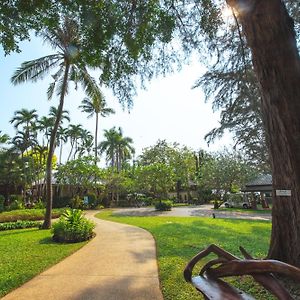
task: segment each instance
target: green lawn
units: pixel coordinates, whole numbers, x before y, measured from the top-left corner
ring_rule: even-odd
[[[19,286],[44,270],[53,265],[80,248],[87,243],[86,242],[74,244],[57,244],[52,241],[50,230],[26,229],[21,230],[13,230],[0,232],[0,297],[4,295],[13,289]]]
[[[262,209],[260,208],[256,210],[252,209],[234,208],[226,208],[222,207],[218,209],[213,210],[216,211],[216,212],[219,211],[238,212],[242,213],[259,214],[267,214],[271,215],[272,211],[271,209]]]
[[[130,217],[113,215],[111,211],[103,211],[97,215],[98,218],[134,225],[141,227],[151,232],[155,239],[157,244],[158,260],[159,264],[161,285],[165,300],[179,300],[202,299],[191,286],[184,281],[183,276],[183,270],[187,262],[196,254],[201,250],[213,243],[236,255],[241,256],[237,247],[241,245],[255,257],[260,258],[265,257],[267,252],[270,234],[271,223],[267,221],[258,221],[204,218],[188,217]],[[263,291],[248,277],[244,277],[235,284],[241,287],[249,292],[254,294],[257,299],[272,299],[267,293]]]

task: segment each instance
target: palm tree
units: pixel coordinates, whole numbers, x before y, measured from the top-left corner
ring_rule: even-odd
[[[59,166],[61,163],[62,157],[63,145],[67,142],[68,138],[68,128],[65,128],[61,126],[60,125],[57,132],[56,141],[56,145],[60,147],[59,154]]]
[[[82,135],[82,133],[83,129],[81,124],[76,125],[70,124],[67,131],[68,136],[70,140],[71,147],[69,155],[67,161],[69,161],[71,157],[72,153],[73,153],[73,159],[75,159],[75,156],[78,150],[78,142]],[[74,154],[73,151],[73,149],[74,150]]]
[[[118,128],[119,132],[119,138],[117,152],[117,168],[118,172],[120,171],[123,166],[123,163],[129,159],[131,159],[133,154],[135,153],[135,149],[131,145],[133,142],[132,138],[128,137],[123,137],[123,133],[121,128],[120,127]]]
[[[14,114],[14,116],[10,121],[10,123],[14,123],[14,126],[17,130],[21,124],[22,126],[23,124],[23,129],[28,130],[29,130],[30,127],[34,125],[37,120],[38,115],[37,114],[35,109],[32,110],[22,109],[18,111],[17,110]]]
[[[25,151],[30,147],[33,149],[33,148],[37,143],[35,136],[29,132],[17,131],[17,134],[12,138],[11,143],[12,144],[14,149],[21,152],[21,156],[23,159]]]
[[[58,109],[56,107],[52,106],[50,108],[49,114],[50,118],[54,119],[54,121],[57,117],[58,113]],[[66,121],[70,122],[69,111],[67,110],[62,110],[61,117],[61,122],[62,124],[64,120],[68,120]]]
[[[89,156],[93,146],[93,142],[94,138],[90,131],[86,130],[87,129],[82,129],[80,139],[80,145],[77,149],[78,155],[81,156],[85,154],[86,151]]]
[[[45,146],[45,136],[46,138],[46,147],[50,146],[49,145],[49,141],[51,134],[51,129],[53,128],[54,124],[54,119],[50,117],[42,116],[38,121],[38,128],[42,133],[43,134],[42,141],[42,145]]]
[[[88,98],[84,98],[82,101],[82,105],[78,107],[81,108],[82,112],[88,113],[88,118],[94,117],[94,113],[96,117],[95,128],[95,138],[94,136],[95,142],[94,141],[95,148],[95,164],[97,164],[97,160],[98,148],[97,150],[98,142],[98,134],[99,114],[101,117],[105,117],[110,114],[114,114],[116,112],[112,109],[106,107],[106,104],[104,96],[102,92],[98,95],[101,97],[93,97],[92,99]]]
[[[130,159],[132,154],[134,154],[134,148],[130,145],[134,142],[131,138],[127,137],[123,137],[123,133],[121,128],[119,126],[118,130],[114,127],[108,130],[104,130],[104,134],[105,140],[99,144],[99,149],[101,154],[106,153],[106,161],[110,164],[112,168],[115,168],[118,172],[121,170],[123,162],[124,162],[128,159]]]
[[[54,154],[57,131],[61,121],[65,98],[68,92],[69,86],[69,82],[72,81],[76,84],[80,81],[86,94],[90,97],[98,95],[100,91],[94,79],[91,77],[86,68],[86,64],[81,55],[81,42],[78,24],[66,16],[61,23],[55,28],[47,28],[39,34],[52,48],[56,50],[55,54],[48,55],[31,61],[24,62],[15,72],[11,79],[12,83],[16,85],[28,81],[36,82],[39,79],[43,79],[51,70],[56,69],[55,75],[52,75],[53,81],[49,86],[47,93],[49,99],[51,99],[55,91],[59,98],[59,104],[53,129],[51,132],[49,147],[49,151],[46,164],[46,199],[47,203],[46,210],[45,219],[43,224],[43,228],[51,228],[52,198],[52,158]]]

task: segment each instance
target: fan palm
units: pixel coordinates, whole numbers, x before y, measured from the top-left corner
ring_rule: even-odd
[[[52,48],[56,50],[56,53],[49,55],[30,61],[24,62],[15,72],[11,79],[12,83],[16,85],[28,81],[35,82],[40,79],[42,79],[52,70],[56,70],[52,77],[53,81],[51,82],[47,91],[48,98],[51,99],[55,91],[59,98],[59,104],[53,129],[52,128],[49,146],[49,152],[46,165],[46,199],[47,203],[44,223],[42,228],[51,228],[52,198],[52,158],[54,154],[57,131],[61,121],[65,97],[67,95],[70,81],[77,83],[81,83],[85,92],[89,97],[93,97],[99,94],[99,89],[97,85],[86,69],[86,64],[81,55],[80,48],[81,42],[80,38],[79,27],[77,23],[69,18],[65,17],[61,23],[57,27],[46,29],[39,34]]]
[[[82,100],[82,104],[78,107],[81,108],[82,112],[84,112],[88,113],[88,118],[94,117],[94,113],[96,117],[95,128],[95,138],[94,136],[95,142],[94,141],[95,146],[95,164],[97,164],[97,160],[98,148],[97,150],[98,142],[98,134],[99,114],[101,117],[105,117],[110,114],[114,114],[116,112],[112,109],[106,107],[106,104],[104,96],[101,92],[98,97],[89,98],[85,98]]]

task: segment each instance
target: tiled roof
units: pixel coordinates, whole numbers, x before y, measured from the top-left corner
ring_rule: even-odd
[[[253,186],[257,186],[272,185],[272,175],[268,174],[263,174],[265,175],[261,175],[250,182],[249,181],[246,185],[246,187]]]

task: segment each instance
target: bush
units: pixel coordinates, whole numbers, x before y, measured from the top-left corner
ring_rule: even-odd
[[[45,207],[45,203],[41,200],[43,199],[39,199],[34,205],[34,208],[37,209],[44,209]]]
[[[4,211],[4,207],[5,197],[2,195],[0,195],[0,212],[3,212]]]
[[[171,210],[173,205],[172,201],[168,200],[161,200],[155,203],[155,209],[159,211],[169,211]]]
[[[43,223],[36,221],[25,221],[19,220],[15,222],[0,223],[0,231],[8,230],[21,229],[28,228],[41,227],[39,226]]]
[[[9,222],[14,222],[18,220],[32,220],[30,221],[37,220],[42,220],[44,219],[45,211],[44,209],[22,209],[24,210],[19,210],[7,211],[0,213],[0,223]],[[53,209],[52,212],[52,218],[56,218],[60,217],[65,210],[61,209]]]
[[[71,208],[76,209],[82,208],[84,204],[83,199],[81,199],[79,195],[77,195],[71,199],[70,204]]]
[[[10,195],[10,204],[8,208],[6,209],[9,210],[16,210],[23,209],[25,208],[22,196],[20,195]]]
[[[93,229],[95,228],[95,224],[84,217],[81,210],[73,209],[67,209],[64,214],[60,217],[59,221],[53,224],[53,230],[52,228],[53,236],[53,240],[57,242],[73,243],[87,240],[93,237]]]

